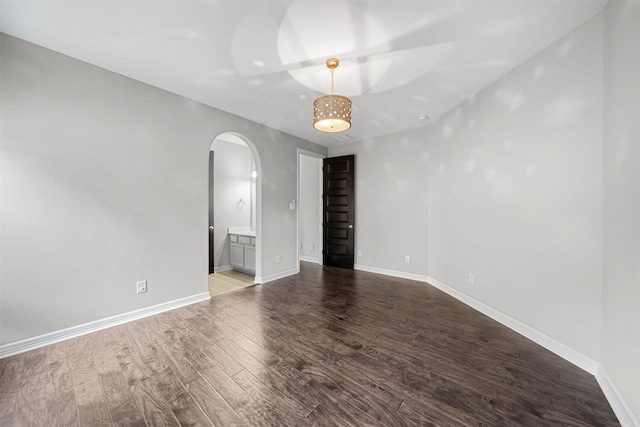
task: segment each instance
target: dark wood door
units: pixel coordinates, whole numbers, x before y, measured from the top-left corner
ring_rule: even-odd
[[[208,216],[209,220],[209,266],[209,274],[213,274],[215,270],[214,251],[214,152],[210,150],[209,163],[209,212]]]
[[[323,159],[323,264],[328,266],[332,266],[353,269],[354,263],[355,177],[355,155]]]

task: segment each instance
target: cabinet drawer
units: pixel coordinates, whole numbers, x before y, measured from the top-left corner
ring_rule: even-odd
[[[230,240],[230,242],[233,243],[237,243],[238,241],[238,236],[236,235],[231,234],[230,236],[229,234]]]
[[[250,244],[251,242],[251,238],[248,236],[236,236],[238,239],[238,243],[245,244]]]

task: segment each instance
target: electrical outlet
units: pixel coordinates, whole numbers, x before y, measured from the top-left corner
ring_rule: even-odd
[[[313,251],[315,247],[315,246],[314,244],[310,244],[309,246],[309,250]]]
[[[363,249],[359,248],[357,250],[357,256],[361,257],[362,255],[362,250]]]
[[[281,258],[279,257],[281,256],[277,255],[276,254],[275,259],[276,264],[280,263]]]
[[[136,293],[143,293],[147,292],[147,281],[145,280],[143,281],[138,281],[136,285]]]
[[[410,256],[406,255],[408,256],[405,256],[405,263],[410,263],[411,261]]]
[[[473,273],[469,273],[468,277],[468,281],[470,285],[474,285],[475,283],[475,275]]]

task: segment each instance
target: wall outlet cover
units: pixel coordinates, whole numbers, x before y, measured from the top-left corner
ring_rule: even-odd
[[[145,280],[143,281],[138,281],[136,284],[136,293],[142,293],[147,292],[147,281]]]

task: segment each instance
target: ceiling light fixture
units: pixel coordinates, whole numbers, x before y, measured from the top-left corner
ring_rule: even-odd
[[[350,99],[344,96],[333,94],[334,88],[334,78],[333,80],[334,70],[339,66],[339,60],[335,58],[330,58],[325,62],[331,73],[331,94],[322,96],[316,99],[313,104],[313,125],[315,129],[324,132],[341,132],[351,128],[351,117],[352,103]]]

